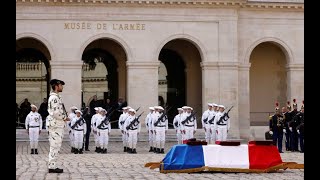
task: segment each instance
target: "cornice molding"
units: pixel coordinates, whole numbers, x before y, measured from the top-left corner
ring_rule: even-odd
[[[304,9],[304,0],[258,0],[254,1],[246,0],[16,0],[16,5],[25,5],[29,4],[36,5],[55,5],[53,6],[62,5],[109,5],[132,6],[132,5],[139,6],[158,6],[191,7],[203,7],[207,8],[216,7],[225,7],[248,8],[269,9],[267,8],[278,9]]]

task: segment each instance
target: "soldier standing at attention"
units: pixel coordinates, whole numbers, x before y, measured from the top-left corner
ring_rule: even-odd
[[[75,151],[74,149],[74,154],[83,154],[83,152],[82,148],[84,136],[86,133],[87,128],[86,127],[86,123],[84,119],[81,115],[82,115],[82,112],[79,110],[77,110],[75,111],[76,115],[71,121],[71,128],[73,129],[74,133],[74,145]]]
[[[48,165],[49,173],[62,173],[64,169],[57,168],[57,159],[62,143],[64,131],[65,122],[70,120],[67,115],[67,113],[61,97],[59,93],[63,91],[63,85],[66,84],[62,81],[57,79],[52,79],[50,82],[51,88],[52,86],[52,91],[49,98],[48,105],[48,109],[49,115],[48,120],[49,124],[48,128],[49,132],[49,141],[50,147]]]
[[[291,135],[291,139],[290,137],[291,143],[290,141],[291,145],[291,150],[292,152],[296,151],[300,151],[298,149],[298,136],[297,129],[296,129],[299,124],[300,123],[296,121],[298,120],[294,118],[295,116],[298,112],[297,107],[298,109],[298,106],[296,102],[296,99],[293,99],[293,109],[290,113],[291,117],[291,121],[289,123],[289,128]]]
[[[284,122],[284,127],[283,132],[285,136],[285,143],[286,151],[290,151],[291,149],[290,145],[291,145],[290,137],[291,135],[291,131],[289,129],[289,123],[291,120],[291,116],[288,110],[288,106],[286,107],[282,107],[282,113],[284,116],[285,117]]]
[[[208,121],[210,119],[208,119],[211,114],[213,114],[213,105],[210,103],[208,103],[208,109],[205,111],[204,112],[201,119],[203,130],[204,128],[205,134],[205,139],[208,144],[210,141],[210,125]]]
[[[150,112],[147,115],[145,119],[145,122],[146,128],[148,132],[148,135],[149,139],[148,137],[149,145],[150,147],[149,152],[153,152],[153,132],[151,128],[151,121],[152,121],[151,117],[154,110],[154,107],[149,107]]]
[[[124,125],[126,131],[127,131],[126,133],[128,137],[128,146],[129,150],[126,152],[135,154],[137,153],[136,149],[137,141],[138,134],[140,133],[141,125],[141,124],[138,119],[135,118],[139,118],[135,116],[136,112],[134,109],[130,108],[129,111],[128,109],[129,115]]]
[[[67,123],[67,124],[69,135],[71,149],[71,153],[74,153],[76,148],[75,149],[74,140],[74,132],[72,128],[71,127],[71,122],[76,116],[76,113],[75,112],[78,108],[74,106],[72,106],[71,108],[70,106],[70,111],[71,111],[68,116],[70,120],[70,122]]]
[[[279,153],[283,153],[282,151],[283,129],[285,128],[284,125],[285,116],[282,115],[278,106],[278,103],[276,103],[275,113],[272,117],[269,124],[270,132],[271,130],[273,138],[274,144],[275,142],[278,146],[278,149]]]
[[[182,140],[181,127],[180,129],[181,125],[181,116],[183,112],[183,109],[181,108],[177,108],[178,112],[178,114],[174,117],[173,124],[175,131],[176,129],[177,140],[178,144],[182,144]]]
[[[42,125],[42,120],[41,116],[37,111],[36,113],[37,108],[35,105],[31,104],[31,110],[29,114],[27,116],[25,122],[25,127],[29,135],[31,151],[31,154],[38,154],[37,148],[38,146],[38,142],[39,134],[41,133]]]
[[[300,145],[300,152],[303,153],[304,153],[304,104],[301,108],[300,112],[296,114],[295,118],[297,118],[297,120],[299,123],[299,125],[297,127],[297,132],[299,137]]]
[[[196,117],[191,115],[193,114],[190,112],[192,111],[192,107],[186,106],[185,106],[181,108],[186,109],[186,114],[185,112],[183,116],[182,114],[181,122],[182,126],[181,126],[185,136],[183,139],[186,140],[194,138],[194,134],[196,133],[197,126]],[[186,121],[187,117],[189,120]]]
[[[217,133],[217,141],[226,141],[227,139],[227,135],[230,128],[230,118],[226,111],[225,113],[225,106],[221,105],[218,105],[219,109],[219,111],[216,115],[214,121],[214,126],[216,127]]]
[[[122,113],[119,118],[118,125],[120,131],[121,131],[122,135],[122,139],[124,150],[122,151],[127,152],[127,139],[126,130],[124,126],[125,123],[129,115],[128,110],[130,109],[127,107],[123,107],[122,109]]]
[[[109,119],[105,119],[107,118],[106,114],[107,112],[105,109],[101,108],[100,111],[101,117],[100,115],[96,122],[97,126],[97,132],[99,137],[100,151],[97,152],[100,153],[106,154],[107,152],[108,145],[110,132],[111,132],[111,126],[110,121]]]
[[[218,110],[218,105],[214,103],[212,103],[213,109],[212,108],[212,113],[210,114],[208,118],[208,122],[210,126],[210,144],[215,144],[215,142],[217,139],[217,131],[216,127],[214,123],[214,119],[216,115],[219,111]]]
[[[97,114],[94,114],[91,118],[91,127],[94,137],[95,146],[96,146],[95,152],[96,152],[100,151],[99,138],[97,134],[97,128],[96,123],[97,119],[101,116],[100,113],[100,109],[102,108],[98,107],[95,107],[94,109],[96,113]]]
[[[157,107],[158,113],[159,114],[154,117],[156,117],[154,120],[154,129],[156,137],[156,153],[164,153],[165,139],[165,135],[168,129],[168,120],[167,115],[165,115],[163,111],[164,111],[163,107],[159,106]]]

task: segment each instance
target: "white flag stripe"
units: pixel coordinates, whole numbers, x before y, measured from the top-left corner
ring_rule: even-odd
[[[248,145],[242,144],[239,146],[231,146],[211,145],[203,146],[203,150],[205,166],[211,167],[228,168],[234,168],[249,169],[249,158]]]

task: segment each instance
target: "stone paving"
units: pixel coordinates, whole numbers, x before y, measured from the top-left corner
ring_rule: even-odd
[[[29,142],[20,142],[16,141],[16,180],[40,179],[55,180],[62,180],[69,179],[76,180],[80,179],[84,180],[99,179],[153,179],[260,179],[304,179],[304,170],[292,170],[288,169],[277,173],[263,173],[259,174],[247,173],[193,173],[189,174],[185,173],[180,174],[176,173],[163,174],[159,172],[159,169],[151,170],[143,165],[148,162],[159,162],[164,158],[165,154],[156,154],[148,152],[149,148],[147,142],[138,142],[137,150],[138,154],[128,154],[123,151],[122,142],[109,142],[108,154],[99,154],[94,152],[94,142],[90,142],[90,151],[85,151],[84,154],[71,154],[69,142],[63,142],[60,156],[58,162],[58,167],[63,168],[65,173],[60,174],[48,173],[47,165],[49,145],[49,142],[39,142],[39,155],[31,155],[30,152]],[[282,160],[286,162],[291,161],[299,163],[304,163],[304,153],[294,152],[286,152],[281,154]],[[166,153],[176,142],[167,142],[165,148]]]

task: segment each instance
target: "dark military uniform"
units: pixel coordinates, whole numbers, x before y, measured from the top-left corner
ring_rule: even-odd
[[[297,113],[295,117],[294,116],[295,121],[299,124],[296,129],[299,130],[298,137],[299,137],[300,145],[300,152],[303,153],[304,151],[304,112],[300,112],[298,113]]]
[[[281,114],[274,114],[271,119],[269,125],[270,130],[273,131],[273,139],[274,143],[278,144],[278,150],[281,154],[282,152],[282,144],[283,136],[284,122],[285,116]]]
[[[291,126],[292,130],[290,133],[290,144],[292,145],[290,145],[292,153],[294,151],[298,151],[298,136],[297,129],[296,129],[299,124],[300,123],[296,120],[299,120],[294,116],[298,113],[297,109],[294,109],[294,110],[290,112],[291,117],[291,121],[289,123],[289,129]]]
[[[286,140],[285,138],[285,143],[286,151],[290,151],[291,149],[291,132],[289,128],[289,124],[292,118],[291,119],[291,115],[290,112],[286,112],[283,114],[285,117],[284,122],[284,126],[286,131],[285,136]]]

